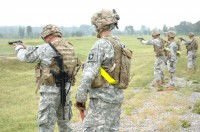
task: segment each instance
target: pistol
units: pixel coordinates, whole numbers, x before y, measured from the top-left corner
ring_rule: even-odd
[[[12,45],[14,43],[22,43],[22,41],[20,40],[16,41],[12,41],[7,43],[10,45]]]
[[[136,38],[139,39],[141,41],[145,39],[143,38]]]
[[[186,41],[186,40],[182,38],[178,38],[182,41]]]

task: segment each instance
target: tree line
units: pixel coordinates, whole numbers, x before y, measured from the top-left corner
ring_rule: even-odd
[[[42,27],[22,26],[0,26],[0,38],[40,38],[40,34],[42,30]],[[96,34],[95,29],[93,25],[80,25],[79,27],[75,26],[71,27],[65,27],[61,26],[60,28],[63,35],[63,37],[74,37],[91,36],[95,36]],[[163,34],[170,30],[172,30],[176,32],[178,34],[186,35],[189,32],[193,32],[198,35],[200,34],[200,21],[197,22],[193,24],[191,22],[183,21],[179,23],[181,24],[176,25],[173,27],[167,27],[167,25],[163,25],[163,28],[161,29],[157,29],[158,30]],[[140,30],[135,30],[133,25],[127,25],[129,26],[125,26],[124,30],[119,30],[115,29],[113,32],[117,35],[150,35],[152,31],[152,30],[156,30],[155,29],[151,29],[147,27],[144,25],[141,26]]]

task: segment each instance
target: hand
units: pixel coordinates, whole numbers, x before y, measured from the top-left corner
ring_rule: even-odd
[[[85,102],[76,102],[74,105],[76,108],[83,111],[87,109],[86,108]]]
[[[14,48],[15,48],[21,44],[18,43],[14,43],[12,44]]]
[[[15,48],[20,45],[23,46],[24,49],[26,49],[26,46],[22,43],[14,43],[12,44],[14,47]]]

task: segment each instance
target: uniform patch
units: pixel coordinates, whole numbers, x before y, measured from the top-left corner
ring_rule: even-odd
[[[98,57],[96,56],[98,56],[98,52],[97,48],[93,48],[95,49],[92,49],[88,56],[88,62],[96,62]]]
[[[93,53],[89,54],[88,59],[88,60],[92,60],[94,58],[94,54]]]

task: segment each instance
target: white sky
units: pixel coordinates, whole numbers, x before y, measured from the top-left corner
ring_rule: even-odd
[[[79,26],[82,24],[90,24],[90,18],[94,13],[103,9],[110,9],[108,10],[116,9],[116,10],[120,17],[119,25],[119,29],[123,30],[125,26],[131,25],[134,26],[134,29],[140,29],[141,25],[144,25],[152,29],[156,27],[161,29],[165,23],[168,27],[178,25],[182,21],[188,21],[194,23],[200,20],[200,8],[198,0],[142,0],[2,0],[0,10],[0,26],[11,26],[15,25],[34,26],[43,26],[51,23],[59,26],[63,26],[67,27],[72,26]]]

